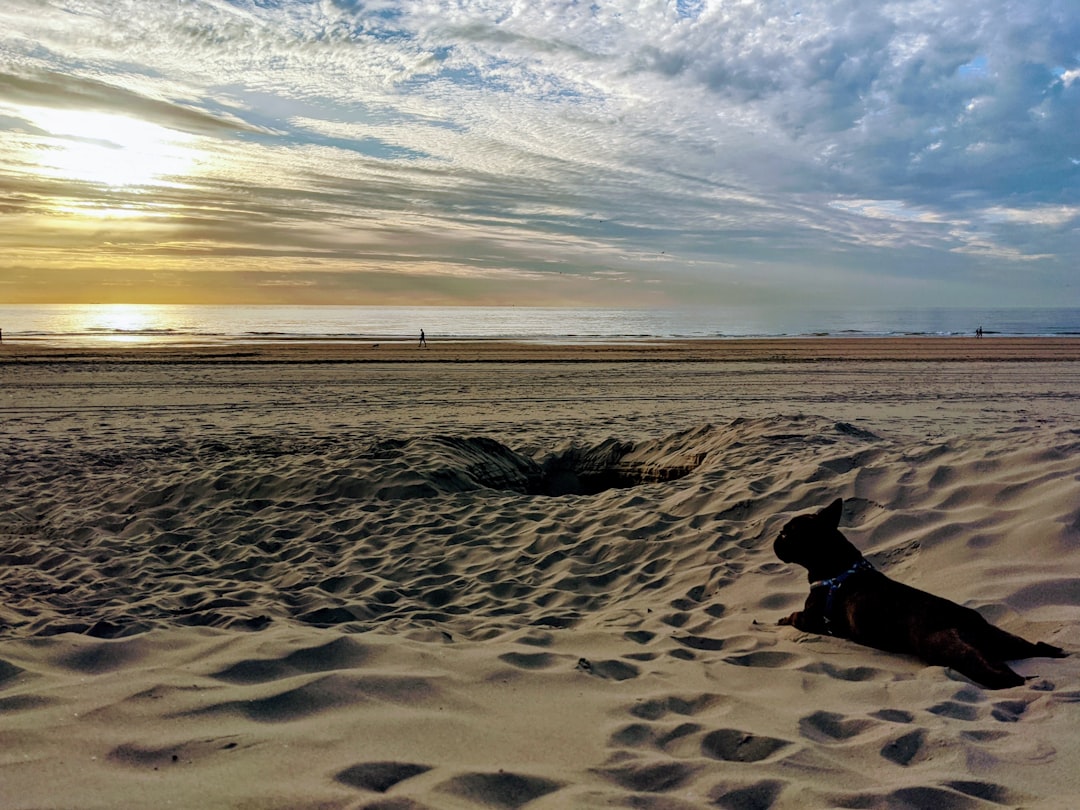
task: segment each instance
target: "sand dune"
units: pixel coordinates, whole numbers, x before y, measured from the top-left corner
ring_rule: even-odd
[[[391,366],[360,375],[350,366],[72,366],[34,363],[7,367],[0,555],[0,808],[600,808],[918,808],[1073,807],[1079,792],[1080,657],[1018,662],[1026,686],[989,692],[947,669],[775,625],[807,595],[804,571],[774,558],[771,541],[789,516],[845,497],[844,530],[876,566],[898,579],[969,605],[1010,631],[1080,651],[1080,432],[1073,425],[1074,364],[1001,365],[993,379],[964,364],[721,367],[705,364],[671,375],[646,362],[605,367],[477,365],[461,375]]]

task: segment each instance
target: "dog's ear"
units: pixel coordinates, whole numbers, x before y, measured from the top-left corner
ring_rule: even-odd
[[[828,525],[833,528],[838,528],[842,516],[843,504],[842,498],[837,498],[827,507],[820,512],[818,517]]]

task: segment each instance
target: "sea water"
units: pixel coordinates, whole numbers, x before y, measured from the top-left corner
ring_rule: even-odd
[[[197,343],[266,341],[385,340],[417,338],[422,328],[429,339],[499,339],[545,341],[591,341],[678,338],[732,338],[830,336],[970,336],[981,326],[987,336],[1080,336],[1080,308],[961,309],[957,308],[811,310],[793,308],[705,307],[671,309],[616,309],[525,307],[248,306],[134,305],[0,305],[0,327],[3,339],[78,345],[105,343]]]

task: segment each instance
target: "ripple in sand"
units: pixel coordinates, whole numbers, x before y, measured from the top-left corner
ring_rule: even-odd
[[[57,660],[60,665],[80,672],[95,674],[107,672],[130,665],[148,654],[149,650],[144,639],[106,640],[90,642],[80,637],[75,650]]]
[[[239,661],[211,676],[232,683],[248,684],[271,681],[302,674],[359,667],[369,660],[371,653],[365,646],[349,638],[342,637],[322,645],[296,650],[279,659],[250,659]]]
[[[539,617],[530,623],[535,626],[549,627],[557,629],[564,629],[572,627],[582,618],[580,614],[575,613],[564,615],[552,615]]]
[[[334,673],[273,695],[255,699],[228,701],[196,710],[184,714],[237,713],[256,722],[269,723],[288,722],[305,718],[322,712],[373,701],[408,706],[423,705],[440,695],[439,690],[427,679],[402,676],[398,677],[382,676],[348,677]]]
[[[0,659],[0,684],[2,684],[9,680],[13,679],[25,670],[13,664],[5,660]]]
[[[20,712],[42,708],[56,703],[55,699],[37,695],[27,695],[23,694],[0,698],[0,714]]]
[[[336,607],[323,607],[301,614],[296,617],[299,621],[318,627],[330,627],[348,624],[354,622],[371,620],[374,616],[373,612],[358,606],[338,606]]]

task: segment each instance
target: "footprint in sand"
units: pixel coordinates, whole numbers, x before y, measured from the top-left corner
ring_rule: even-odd
[[[691,635],[687,636],[672,637],[676,643],[693,650],[712,652],[722,650],[726,644],[725,639],[719,638],[710,638]]]
[[[640,674],[638,668],[628,663],[617,660],[605,660],[595,661],[585,658],[580,658],[575,669],[602,678],[619,681],[635,678]]]
[[[548,653],[532,653],[510,652],[498,656],[499,660],[520,669],[531,670],[539,670],[551,668],[565,657]]]
[[[1022,804],[1026,801],[1025,797],[998,784],[990,782],[973,780],[955,780],[943,783],[945,786],[965,795],[996,804],[1010,806]]]
[[[1010,700],[997,702],[993,704],[991,715],[996,721],[1012,723],[1019,721],[1022,715],[1026,712],[1028,705],[1025,701],[1019,700]]]
[[[624,638],[638,644],[645,645],[652,641],[656,636],[656,634],[652,632],[644,630],[636,630],[634,631],[628,631],[624,633]]]
[[[962,703],[950,700],[942,702],[928,708],[927,711],[936,715],[962,721],[973,721],[978,719],[980,714],[979,707],[971,704]]]
[[[726,700],[722,696],[710,694],[701,694],[691,697],[671,696],[647,700],[637,704],[630,710],[630,714],[637,718],[652,721],[658,720],[671,713],[683,716],[693,716]]]
[[[661,725],[660,721],[672,714],[683,716],[695,715],[715,706],[724,699],[714,695],[705,694],[688,698],[676,696],[655,699],[635,706],[630,713],[646,721],[629,724],[615,731],[609,739],[609,747],[616,750],[611,760],[615,765],[596,771],[625,789],[643,793],[660,793],[683,788],[708,768],[701,765],[701,758],[740,765],[765,762],[794,746],[793,742],[730,728],[707,730],[698,722],[686,721],[673,725]],[[727,782],[710,794],[717,806],[734,808],[769,807],[783,788],[783,782],[764,781],[736,787]],[[670,759],[656,760],[657,751],[667,755]]]
[[[957,780],[945,782],[940,785],[925,785],[900,788],[886,794],[872,793],[858,793],[844,797],[843,807],[874,807],[933,808],[937,810],[976,810],[987,807],[987,803],[1005,806],[1017,806],[1025,801],[1024,797],[997,784],[986,782]]]
[[[907,724],[914,721],[914,715],[906,710],[892,709],[884,709],[871,713],[871,717],[893,723],[903,724]]]
[[[596,772],[625,789],[636,792],[651,793],[659,793],[679,789],[688,783],[701,770],[700,766],[682,762],[668,760],[663,762],[627,764],[620,767],[599,769]]]
[[[361,790],[384,793],[400,783],[431,770],[430,766],[410,763],[390,762],[367,762],[352,766],[336,774],[333,778],[340,783]]]
[[[920,759],[925,747],[927,736],[925,730],[918,729],[902,735],[888,742],[880,751],[882,757],[898,765],[905,767]]]
[[[660,750],[670,754],[676,754],[685,749],[691,750],[693,756],[697,755],[697,747],[688,739],[703,729],[699,724],[686,722],[666,730],[646,723],[632,723],[616,731],[609,739],[609,746],[616,749],[631,748],[642,748]]]
[[[774,780],[763,780],[758,782],[735,788],[728,784],[723,784],[713,789],[710,793],[710,799],[715,806],[729,810],[759,810],[767,810],[773,806],[786,785],[784,781]]]
[[[701,743],[701,753],[709,758],[730,762],[751,763],[765,760],[779,751],[792,745],[789,741],[765,736],[760,736],[736,729],[720,729],[711,732],[704,737]]]
[[[765,650],[765,651],[752,652],[744,655],[732,656],[724,659],[726,663],[738,666],[773,669],[787,666],[797,659],[797,656],[786,652]]]
[[[841,743],[846,742],[871,729],[880,726],[879,722],[866,718],[849,718],[837,713],[822,711],[818,711],[801,718],[799,722],[799,729],[802,736],[814,742],[829,744]]]
[[[1007,806],[1016,804],[1015,794],[999,786],[988,783],[962,782],[950,782],[941,787],[925,786],[904,788],[891,792],[888,798],[889,806],[920,807],[946,808],[960,810],[975,810],[984,806],[986,801]],[[997,799],[985,798],[990,795],[998,797]]]
[[[515,810],[541,797],[559,790],[563,784],[549,779],[500,771],[496,773],[485,773],[475,772],[461,774],[436,786],[435,790],[463,798],[483,806]]]
[[[151,768],[155,770],[173,765],[188,764],[215,756],[224,755],[241,747],[234,736],[225,738],[203,739],[181,742],[174,745],[153,747],[140,745],[136,743],[124,743],[112,749],[107,756],[109,761],[122,765],[135,768]]]
[[[865,666],[849,667],[839,667],[823,661],[811,663],[799,668],[802,672],[813,674],[822,674],[834,679],[851,682],[859,682],[875,680],[894,680],[893,674],[878,668]]]

